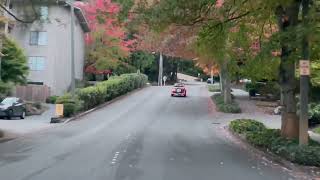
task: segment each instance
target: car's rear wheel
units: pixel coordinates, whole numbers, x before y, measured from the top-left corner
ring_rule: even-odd
[[[20,118],[23,119],[25,119],[26,113],[27,112],[23,111]]]

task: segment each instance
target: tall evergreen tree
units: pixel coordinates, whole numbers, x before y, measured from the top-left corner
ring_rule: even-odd
[[[2,65],[1,78],[3,82],[24,83],[26,83],[28,73],[28,69],[27,58],[24,53],[22,48],[21,48],[12,40],[8,38],[5,38],[3,44],[2,54],[4,55],[2,58]]]

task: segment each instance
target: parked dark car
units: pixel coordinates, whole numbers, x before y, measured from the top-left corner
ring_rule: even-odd
[[[176,83],[172,89],[171,94],[172,97],[176,96],[185,97],[187,96],[187,91],[184,85],[185,84],[180,83]]]
[[[26,108],[25,104],[21,99],[14,97],[6,97],[0,104],[0,117],[2,117],[10,119],[13,117],[19,117],[22,119],[24,119],[26,114]]]
[[[210,84],[214,84],[215,82],[212,78],[208,78],[210,79],[207,79],[207,83]]]

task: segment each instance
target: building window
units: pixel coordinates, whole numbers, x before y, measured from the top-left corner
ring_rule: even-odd
[[[29,69],[32,71],[43,71],[45,67],[45,59],[44,57],[36,56],[30,56],[28,62],[29,60]]]
[[[49,18],[49,10],[47,6],[41,6],[40,9],[40,20],[43,21],[47,21]]]
[[[30,34],[30,45],[47,45],[47,32],[33,31]]]

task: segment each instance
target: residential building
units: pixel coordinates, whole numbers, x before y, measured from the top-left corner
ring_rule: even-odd
[[[69,5],[66,1],[60,0],[32,1],[21,0],[11,0],[10,8],[19,18],[23,19],[27,17],[26,21],[29,21],[35,17],[38,19],[30,23],[16,22],[14,26],[10,28],[10,35],[23,47],[28,58],[30,73],[28,77],[28,83],[33,84],[37,84],[49,86],[50,88],[51,95],[61,95],[69,90],[71,86],[71,69],[72,65],[71,60],[71,22],[70,24],[71,10]],[[83,69],[85,57],[85,34],[90,31],[87,21],[81,9],[75,8],[74,34],[75,40],[75,78],[82,81],[83,75]]]

